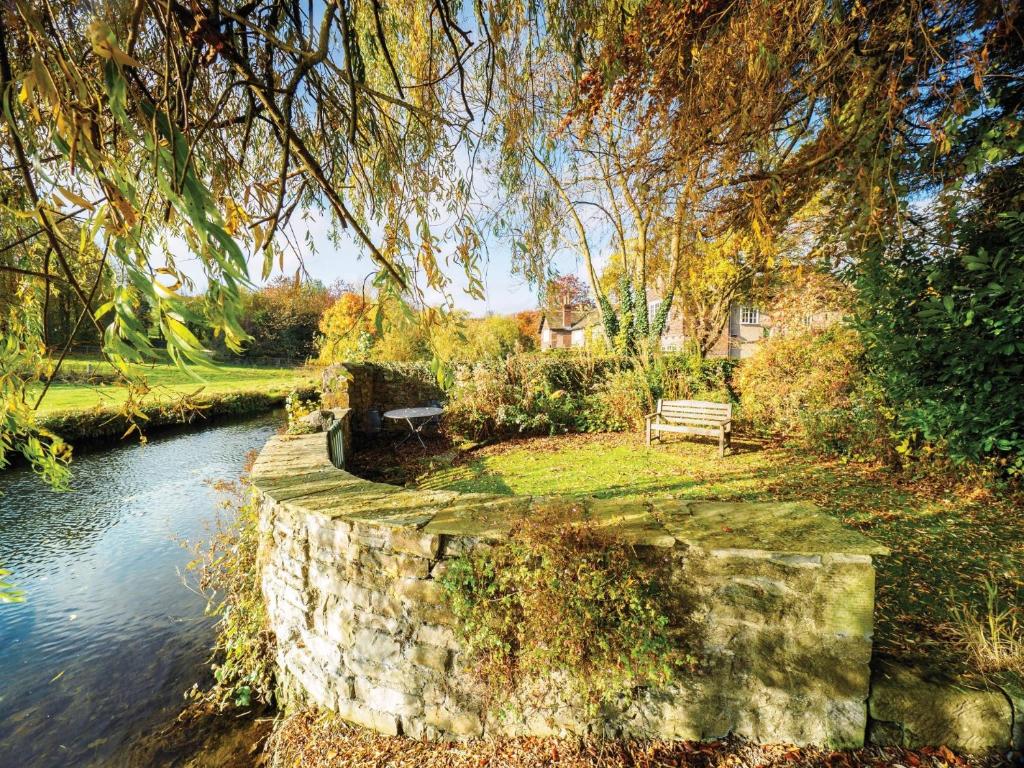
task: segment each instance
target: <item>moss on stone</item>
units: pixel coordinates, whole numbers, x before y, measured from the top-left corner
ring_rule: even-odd
[[[856,531],[843,527],[841,523],[806,503],[686,502],[655,502],[654,510],[664,526],[678,541],[707,550],[727,549],[801,553],[841,553],[857,555],[886,555],[888,549]]]

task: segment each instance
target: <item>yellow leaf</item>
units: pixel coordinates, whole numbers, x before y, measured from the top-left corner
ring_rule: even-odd
[[[142,67],[141,63],[128,55],[118,47],[114,34],[106,24],[96,19],[89,25],[88,32],[94,54],[102,58],[112,60],[120,66]]]
[[[87,209],[91,211],[95,209],[92,203],[68,188],[62,186],[58,186],[58,189],[63,197],[74,204]]]
[[[158,288],[170,294],[175,292],[181,287],[182,282],[177,272],[169,267],[159,267],[154,270],[156,273],[166,275],[173,278],[173,282],[168,285],[157,283]]]
[[[30,72],[25,78],[21,87],[18,98],[20,103],[25,104],[30,97],[34,78]]]

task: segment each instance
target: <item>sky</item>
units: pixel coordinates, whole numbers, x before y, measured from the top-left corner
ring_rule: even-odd
[[[484,280],[486,288],[485,300],[474,299],[465,292],[466,282],[457,264],[445,271],[451,279],[451,294],[457,307],[469,311],[474,317],[489,314],[507,314],[538,307],[537,291],[521,277],[512,275],[510,249],[507,244],[491,241],[487,245]],[[352,240],[335,245],[327,236],[326,228],[314,226],[311,230],[316,249],[316,253],[304,253],[301,260],[303,267],[310,277],[329,283],[340,280],[359,286],[375,268],[370,259]],[[299,256],[290,251],[285,257],[283,270],[275,269],[274,274],[294,275],[300,264]],[[578,272],[578,266],[573,259],[562,254],[555,262],[559,272]],[[427,303],[441,303],[442,299],[438,294],[427,293]],[[296,227],[301,235],[302,223],[297,223]],[[258,266],[251,273],[258,274]]]
[[[304,278],[315,279],[330,284],[340,280],[359,288],[370,283],[366,279],[375,271],[373,262],[353,237],[343,233],[340,242],[334,243],[329,235],[328,213],[310,212],[302,215],[297,212],[291,223],[289,240],[298,247],[283,248],[283,264],[275,264],[269,280],[281,275],[294,276],[301,268]],[[486,294],[483,300],[473,298],[465,292],[466,282],[460,266],[455,264],[443,269],[451,281],[449,290],[456,307],[478,318],[490,314],[507,314],[538,308],[537,291],[521,277],[512,275],[511,244],[492,238],[486,239],[483,265]],[[196,283],[190,292],[199,292],[205,289],[205,281],[197,260],[189,252],[183,240],[172,238],[168,244],[178,267]],[[561,251],[551,258],[551,267],[560,274],[576,274],[586,281],[585,272],[578,258],[568,251]],[[260,284],[262,258],[250,258],[250,272],[256,284]],[[439,305],[444,301],[440,294],[428,291],[424,294],[428,304]],[[314,247],[311,251],[305,247],[307,231]],[[371,226],[370,237],[376,237]],[[599,256],[595,261],[600,265],[602,260]]]

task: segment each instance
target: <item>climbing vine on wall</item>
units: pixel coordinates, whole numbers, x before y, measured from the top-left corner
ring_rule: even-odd
[[[594,708],[642,687],[664,685],[682,668],[695,663],[679,636],[677,621],[671,617],[685,601],[663,588],[667,561],[642,559],[628,545],[605,536],[576,504],[550,504],[513,529],[507,541],[490,548],[479,548],[453,561],[441,582],[447,602],[457,619],[458,630],[472,657],[471,666],[494,699],[507,700],[505,693],[537,698],[545,693],[544,681],[563,674],[571,688]]]

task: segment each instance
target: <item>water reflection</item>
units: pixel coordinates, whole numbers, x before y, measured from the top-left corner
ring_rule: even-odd
[[[183,691],[204,674],[211,633],[209,620],[203,616],[203,601],[183,587],[175,571],[189,560],[179,541],[203,536],[216,513],[217,498],[208,481],[238,476],[246,452],[263,444],[281,422],[275,415],[192,433],[155,438],[146,446],[130,445],[80,456],[75,463],[74,493],[56,494],[44,489],[28,470],[0,472],[0,562],[15,572],[11,578],[29,594],[26,604],[0,604],[0,766],[67,766],[118,765],[120,749],[147,726],[173,716],[181,706]]]

